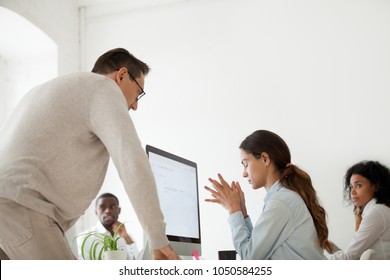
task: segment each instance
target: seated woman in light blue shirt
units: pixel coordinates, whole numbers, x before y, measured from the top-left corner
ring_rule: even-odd
[[[309,175],[291,163],[291,156],[288,146],[281,137],[272,132],[264,130],[258,130],[247,137],[240,145],[241,158],[244,169],[243,177],[247,178],[253,189],[265,188],[267,192],[264,202],[264,208],[256,224],[253,226],[246,209],[244,194],[238,182],[233,182],[230,186],[219,173],[219,180],[209,179],[214,188],[204,187],[212,193],[213,198],[205,200],[210,202],[219,203],[227,209],[230,215],[228,220],[230,225],[235,249],[242,259],[262,260],[275,259],[295,260],[310,259],[326,259],[322,249],[330,251],[334,248],[328,240],[328,229],[326,223],[326,213],[324,209],[319,203]]]
[[[390,169],[376,161],[363,161],[354,165],[347,170],[344,183],[344,196],[345,200],[353,204],[357,221],[356,230],[352,239],[348,245],[344,250],[339,250],[329,256],[329,259],[338,259],[345,260],[360,259],[363,253],[367,250],[372,249],[369,259],[390,260]]]

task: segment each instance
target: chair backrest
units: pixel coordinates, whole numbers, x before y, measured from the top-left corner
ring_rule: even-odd
[[[370,259],[372,254],[375,253],[375,250],[371,249],[366,249],[368,250],[364,251],[360,258],[360,260],[368,260]]]

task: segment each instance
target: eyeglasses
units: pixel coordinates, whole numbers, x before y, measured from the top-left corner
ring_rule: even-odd
[[[133,76],[128,70],[128,73],[130,77],[138,86],[141,90],[141,92],[136,99],[138,101],[140,99],[146,94],[144,90]]]
[[[137,81],[131,73],[127,70],[128,73],[131,80],[133,80],[141,90],[141,93],[137,96],[136,100],[139,101],[139,99],[140,99],[146,94],[144,90]],[[116,71],[118,71],[121,69],[116,69]]]

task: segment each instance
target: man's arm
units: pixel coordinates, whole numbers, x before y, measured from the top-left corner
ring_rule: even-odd
[[[153,250],[153,258],[156,260],[180,260],[180,258],[173,250],[170,245],[169,245],[162,248]]]
[[[127,194],[137,215],[137,217],[148,236],[151,247],[155,249],[167,246],[169,242],[165,234],[165,225],[158,199],[156,186],[151,168],[145,152],[138,137],[136,130],[130,117],[125,99],[119,89],[114,85],[107,90],[107,86],[101,85],[102,90],[96,92],[90,106],[90,116],[92,132],[102,141],[111,157],[116,167]]]

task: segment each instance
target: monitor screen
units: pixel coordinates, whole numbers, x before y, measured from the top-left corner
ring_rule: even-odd
[[[166,225],[166,233],[174,250],[180,255],[191,256],[193,250],[198,250],[201,254],[201,240],[200,227],[199,204],[198,188],[197,167],[196,163],[151,146],[147,144],[146,149],[155,179],[160,203]]]

